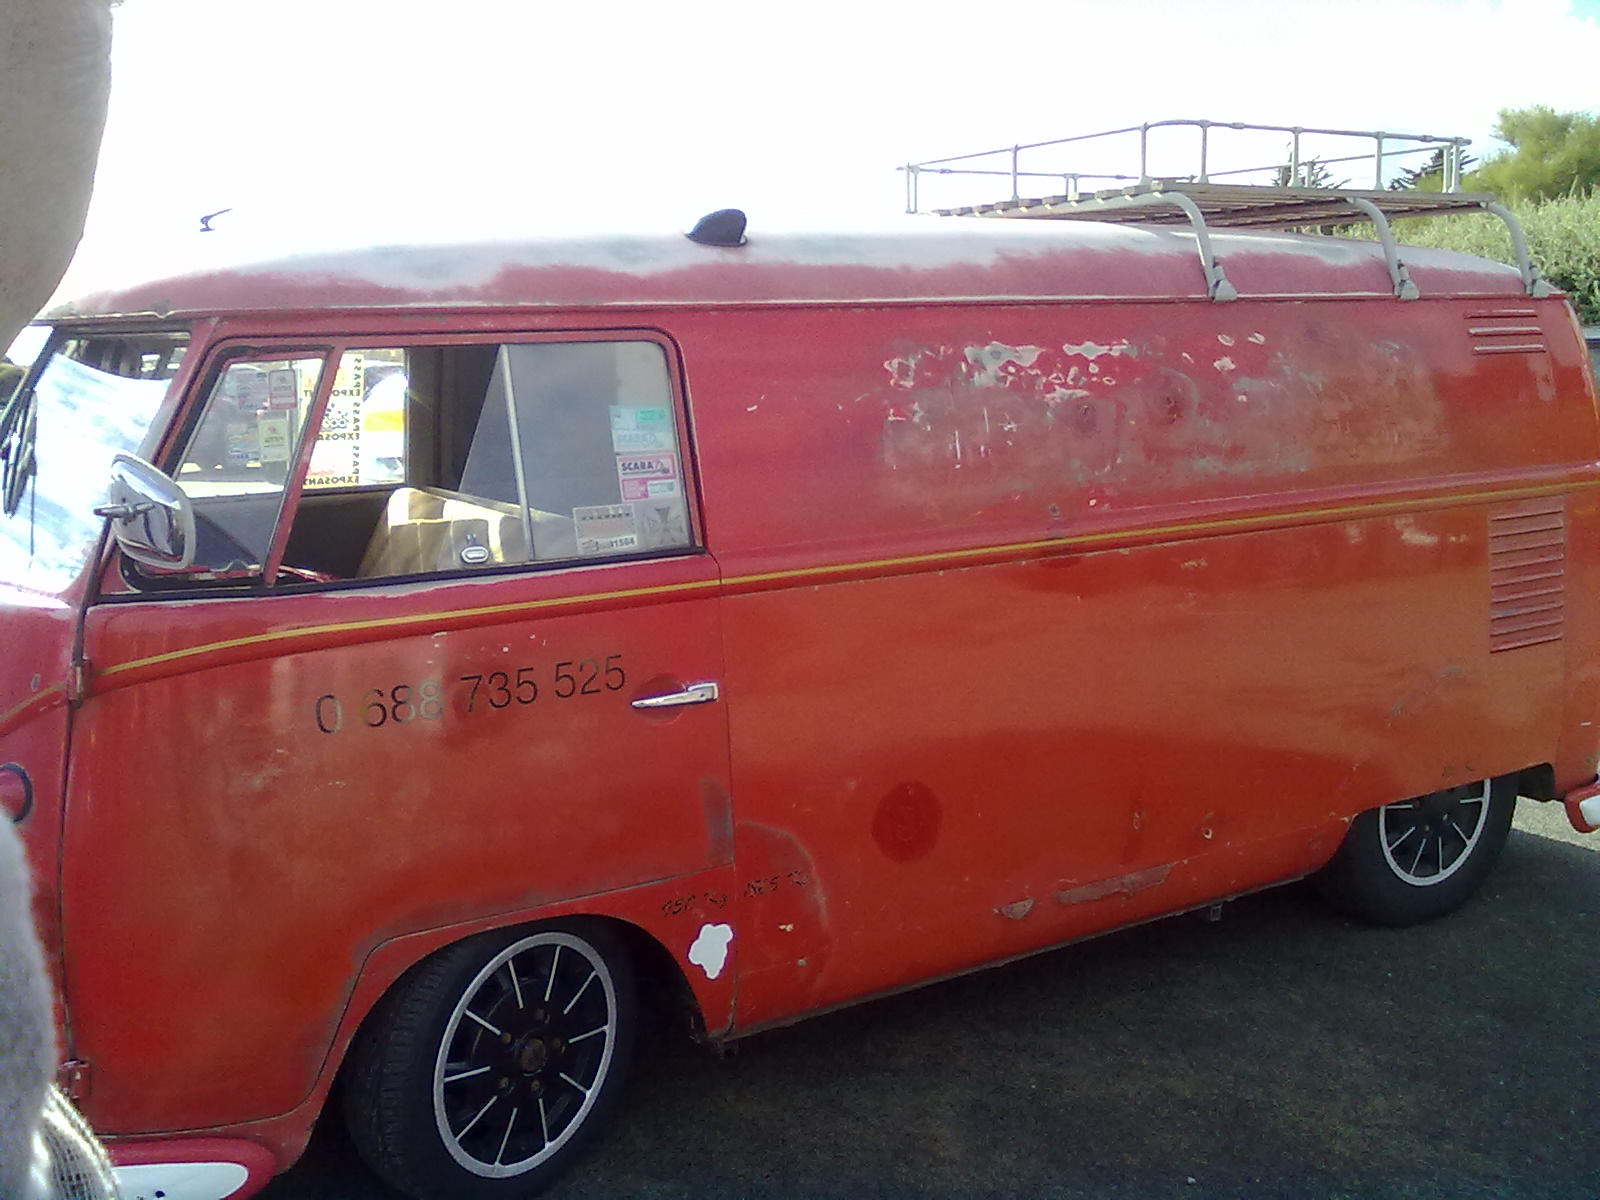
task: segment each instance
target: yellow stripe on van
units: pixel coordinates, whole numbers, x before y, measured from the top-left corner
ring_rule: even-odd
[[[524,601],[474,608],[437,610],[418,614],[307,626],[209,643],[115,664],[95,673],[100,678],[222,650],[380,628],[401,628],[441,621],[505,615],[603,602],[692,592],[715,588],[736,590],[753,584],[790,581],[797,585],[837,575],[905,567],[951,564],[981,558],[1004,557],[1126,540],[1148,541],[1195,535],[1319,522],[1333,519],[1530,498],[1600,487],[1600,479],[1406,500],[1369,502],[1299,510],[1294,512],[1231,517],[1105,531],[965,549],[748,574],[740,576]]]
[[[12,721],[31,707],[39,706],[57,694],[64,692],[64,684],[55,684],[44,688],[0,714],[0,731],[6,729]]]
[[[123,672],[216,651],[334,633],[431,623],[444,619],[467,619],[616,599],[624,599],[719,587],[722,581],[712,579],[684,583],[544,599],[465,609],[441,610],[418,614],[302,627],[220,641],[163,653],[110,666],[96,673],[97,677],[107,677]]]

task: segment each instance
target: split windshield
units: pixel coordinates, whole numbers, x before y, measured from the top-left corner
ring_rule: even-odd
[[[61,592],[77,576],[99,538],[105,522],[92,511],[105,497],[111,460],[119,452],[138,452],[187,347],[187,334],[168,332],[54,339],[33,385],[0,402],[0,563],[0,582],[49,593]]]

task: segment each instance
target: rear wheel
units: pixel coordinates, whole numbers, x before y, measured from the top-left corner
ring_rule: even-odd
[[[1515,801],[1515,779],[1484,780],[1406,800],[1361,814],[1353,821],[1337,854],[1316,879],[1320,892],[1336,906],[1381,924],[1406,925],[1440,916],[1460,906],[1483,882],[1501,851],[1509,829]]]
[[[560,1174],[617,1098],[633,1045],[637,1011],[633,973],[624,948],[611,929],[601,922],[577,921],[469,939],[426,960],[396,986],[364,1026],[351,1053],[344,1105],[353,1140],[365,1160],[394,1187],[423,1200],[464,1197],[499,1200],[534,1194]]]

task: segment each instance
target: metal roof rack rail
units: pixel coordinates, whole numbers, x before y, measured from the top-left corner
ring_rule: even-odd
[[[1209,298],[1221,302],[1237,296],[1211,248],[1210,228],[1290,229],[1370,222],[1383,249],[1394,295],[1404,301],[1421,295],[1401,259],[1388,218],[1489,211],[1506,225],[1525,291],[1536,298],[1553,291],[1533,266],[1519,221],[1490,195],[1460,191],[1465,138],[1196,120],[1167,120],[1085,135],[905,165],[908,213],[920,212],[920,180],[923,175],[1009,178],[1012,196],[998,202],[926,210],[948,216],[1085,220],[1159,226],[1188,225],[1196,238]],[[1022,155],[1067,145],[1105,149],[1137,133],[1139,175],[1022,169]],[[1289,136],[1287,161],[1213,170],[1212,131]],[[1152,176],[1152,132],[1170,128],[1198,130],[1198,170],[1186,175]],[[1432,156],[1423,166],[1437,169],[1442,190],[1390,189],[1385,180],[1396,159],[1421,153]],[[1371,164],[1373,187],[1313,186],[1332,164]],[[1371,146],[1355,154],[1308,154],[1308,149],[1332,147],[1331,139],[1356,139]],[[1023,197],[1024,180],[1061,180],[1061,194]],[[1123,185],[1085,191],[1085,181]],[[951,164],[979,164],[1002,156],[1002,167]],[[1247,181],[1268,175],[1268,183]]]

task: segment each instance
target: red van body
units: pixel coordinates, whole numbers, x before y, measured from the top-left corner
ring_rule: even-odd
[[[188,343],[138,449],[172,471],[224,365],[241,355],[328,364],[369,347],[630,343],[666,362],[689,530],[670,552],[357,578],[322,569],[291,574],[285,539],[310,453],[308,432],[288,464],[275,574],[155,586],[106,536],[61,586],[0,585],[0,755],[37,875],[39,919],[57,975],[66,1050],[81,1106],[125,1164],[233,1163],[217,1194],[245,1195],[296,1160],[357,1030],[406,973],[475,934],[577,917],[609,921],[640,962],[672,963],[714,1041],[1319,871],[1364,811],[1494,777],[1581,814],[1600,746],[1600,436],[1588,355],[1566,301],[1525,295],[1515,270],[1447,253],[1407,252],[1421,300],[1397,301],[1376,246],[1290,236],[1215,236],[1240,300],[1213,304],[1184,235],[1123,227],[996,225],[900,235],[773,237],[719,250],[672,238],[363,251],[197,275],[95,297],[56,314],[57,346],[174,331]],[[633,702],[709,686],[716,701],[652,709]],[[328,365],[310,403],[309,432],[339,385]]]

